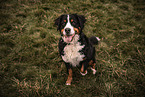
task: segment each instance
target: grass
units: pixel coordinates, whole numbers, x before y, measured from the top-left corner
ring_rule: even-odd
[[[102,97],[110,97],[123,96],[128,97],[133,96],[143,97],[145,94],[145,54],[144,50],[145,46],[144,44],[145,34],[145,3],[141,0],[72,0],[64,1],[56,0],[5,0],[0,3],[0,63],[0,97],[15,97],[19,96],[26,97],[44,97],[55,96],[62,97],[60,96],[77,97],[91,97],[95,96]],[[96,46],[97,74],[94,76],[90,70],[87,76],[82,77],[77,69],[75,69],[72,85],[70,86],[66,86],[65,83],[67,76],[65,67],[58,53],[58,40],[60,37],[59,33],[54,25],[54,20],[62,14],[67,14],[70,13],[75,13],[85,15],[87,21],[85,25],[84,32],[88,37],[94,35],[101,38],[100,44]]]

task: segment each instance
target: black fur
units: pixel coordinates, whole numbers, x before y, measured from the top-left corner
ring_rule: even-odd
[[[57,30],[60,30],[61,28],[60,29],[61,25],[62,18],[66,15],[62,15],[55,20],[55,25],[57,25]]]
[[[86,70],[90,61],[94,61],[92,62],[95,63],[95,47],[93,45],[98,43],[98,40],[94,36],[90,38],[87,38],[87,37],[82,31],[84,27],[84,24],[86,21],[85,17],[83,15],[71,14],[70,17],[73,18],[74,22],[73,24],[72,22],[72,25],[73,27],[78,29],[79,31],[79,38],[78,42],[79,40],[80,45],[84,45],[84,49],[83,47],[79,52],[85,56],[84,58],[85,59],[79,62],[80,63],[79,66],[81,67],[83,63],[84,65],[84,71]],[[64,21],[65,19],[66,21],[67,15],[62,15],[55,20],[55,25],[57,25],[57,30],[59,30],[61,32],[62,28],[63,30],[65,26],[66,25]],[[62,56],[64,56],[64,48],[67,46],[65,45],[69,45],[69,43],[64,42],[63,38],[61,37],[59,41],[59,54]],[[72,64],[64,61],[65,60],[63,60],[67,68],[67,72],[71,67],[72,69]],[[61,34],[61,36],[63,36],[62,33]]]
[[[81,33],[79,43],[80,41],[81,45],[85,45],[85,46],[80,52],[85,55],[86,58],[87,59],[81,62],[79,63],[81,63],[80,66],[81,66],[83,62],[85,62],[85,66],[84,70],[86,70],[88,66],[88,62],[91,60],[93,60],[95,64],[95,47],[92,45],[94,44],[92,40],[92,42],[88,39],[84,33]],[[59,43],[59,47],[58,45],[59,49],[59,53],[60,55],[64,55],[64,50],[63,52],[64,47],[68,44],[64,42],[62,38],[60,38]],[[66,63],[68,64],[66,64],[65,60],[64,62],[65,62],[67,68],[67,69],[72,68],[71,64]],[[67,66],[68,65],[70,66]]]
[[[97,45],[99,41],[97,40],[95,36],[90,37],[89,39],[93,45]]]

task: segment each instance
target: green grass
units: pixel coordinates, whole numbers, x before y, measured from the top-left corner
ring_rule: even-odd
[[[145,48],[145,10],[145,4],[143,0],[74,0],[62,1],[60,0],[6,0],[0,3],[0,63],[0,96],[3,97],[50,97],[48,96],[55,97],[57,96],[60,97],[64,96],[69,97],[97,97],[117,97],[115,96],[124,97],[128,97],[133,96],[143,97],[145,94]],[[59,33],[54,25],[54,20],[62,14],[67,14],[70,13],[75,13],[85,15],[87,21],[85,25],[84,32],[87,36],[97,36],[101,38],[100,44],[96,46],[97,74],[93,75],[89,69],[87,76],[82,77],[76,67],[74,74],[73,81],[71,86],[66,86],[65,83],[67,76],[65,67],[58,53],[58,41],[60,37]]]

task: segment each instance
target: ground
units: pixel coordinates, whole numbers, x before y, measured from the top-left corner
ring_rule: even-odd
[[[110,97],[117,96],[122,97],[126,96],[128,97],[133,96],[143,97],[145,94],[145,48],[145,4],[143,0],[65,0],[6,0],[4,1],[0,1],[0,63],[0,96],[3,97],[44,97],[48,96],[55,97],[60,97],[64,96],[69,97]],[[66,69],[58,52],[58,41],[60,37],[59,33],[54,25],[54,20],[59,16],[63,14],[69,14],[71,13],[76,13],[85,16],[87,20],[83,31],[88,37],[93,36],[100,37],[101,41],[96,47],[96,67],[97,71],[96,75],[93,75],[91,70],[88,70],[88,74],[82,77],[77,68],[74,69],[73,81],[71,86],[66,86],[65,83],[67,76]]]

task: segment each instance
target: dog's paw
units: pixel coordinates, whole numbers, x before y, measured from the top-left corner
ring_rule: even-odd
[[[82,76],[85,76],[87,74],[87,70],[85,73],[80,72]]]
[[[71,83],[66,83],[66,85],[71,85]]]
[[[96,74],[96,70],[92,68],[90,69],[92,70],[94,75]]]

